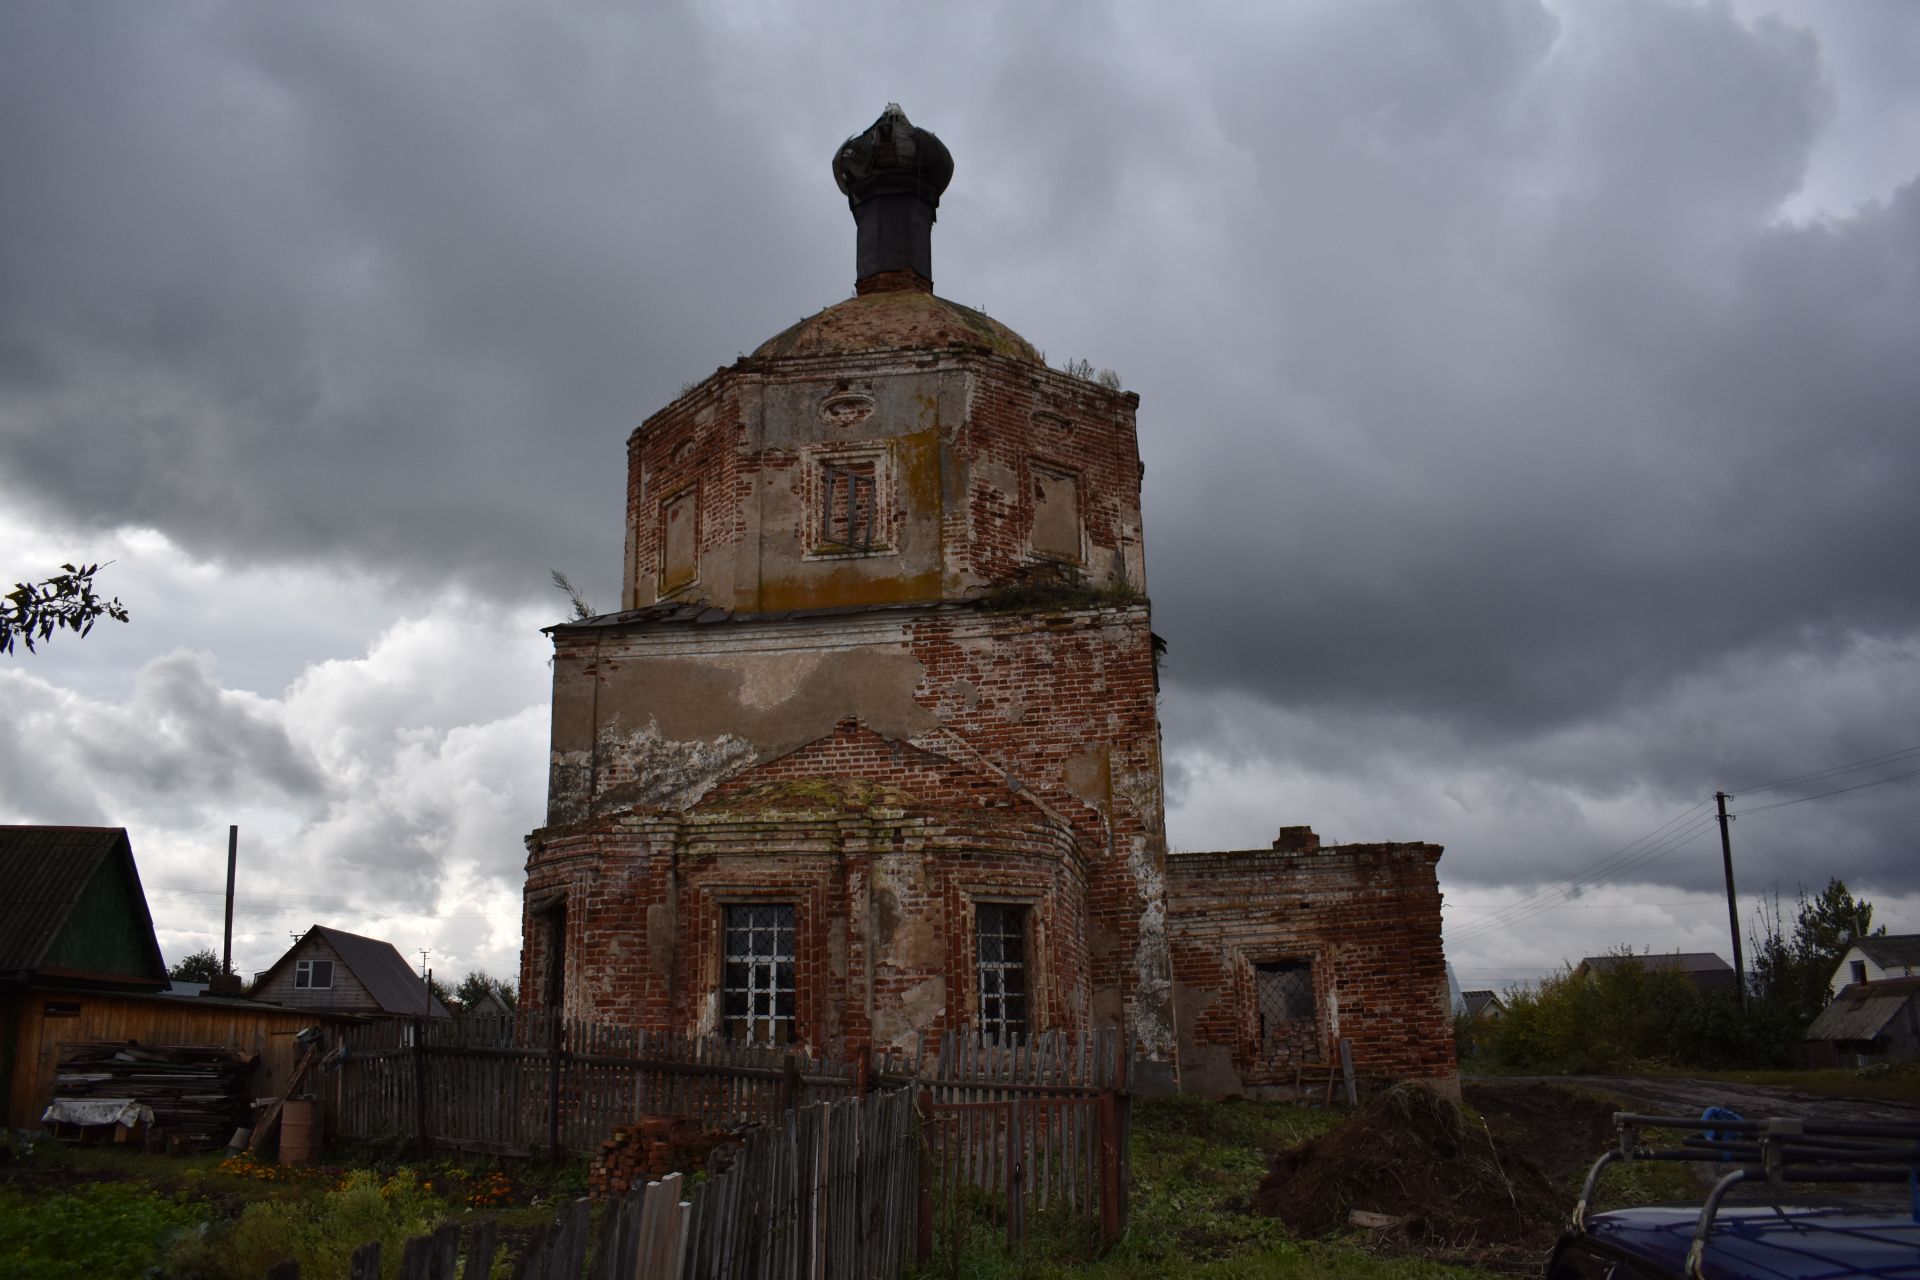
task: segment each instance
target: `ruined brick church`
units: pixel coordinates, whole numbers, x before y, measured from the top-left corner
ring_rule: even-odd
[[[549,812],[528,841],[521,1001],[600,1021],[857,1053],[965,1024],[997,1036],[1122,1024],[1183,1088],[1218,1095],[1291,1081],[1294,1061],[1324,1056],[1344,1036],[1363,1076],[1447,1080],[1455,1074],[1435,872],[1440,849],[1423,843],[1321,847],[1306,828],[1288,828],[1270,850],[1168,856],[1164,831],[1156,656],[1147,592],[1135,395],[1055,369],[1006,325],[932,293],[931,230],[954,164],[941,142],[893,107],[836,152],[831,168],[856,222],[856,290],[689,389],[630,434],[621,611],[556,627]]]

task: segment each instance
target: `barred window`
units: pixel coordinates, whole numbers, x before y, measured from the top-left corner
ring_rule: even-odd
[[[819,541],[822,547],[837,550],[871,550],[876,542],[877,500],[876,466],[872,460],[859,462],[842,460],[823,464],[822,471]]]
[[[976,903],[976,944],[979,996],[979,1022],[983,1033],[1003,1043],[1028,1032],[1028,991],[1026,957],[1029,908],[1021,904]]]
[[[1272,1046],[1287,1036],[1292,1029],[1287,1024],[1312,1023],[1316,1016],[1311,966],[1307,960],[1289,960],[1254,965],[1254,975],[1262,1045]]]
[[[726,907],[723,989],[723,1019],[728,1037],[762,1043],[783,1044],[792,1040],[795,1003],[794,937],[795,907],[781,904],[745,904]]]

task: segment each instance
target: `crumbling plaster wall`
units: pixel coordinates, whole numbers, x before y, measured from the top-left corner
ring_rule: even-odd
[[[1285,1053],[1277,1060],[1262,1051],[1253,965],[1290,960],[1311,961],[1322,1052],[1343,1036],[1350,1041],[1357,1074],[1371,1080],[1412,1079],[1458,1088],[1441,934],[1441,898],[1434,869],[1442,850],[1427,843],[1318,846],[1300,849],[1174,855],[1167,863],[1167,909],[1177,995],[1182,1088],[1222,1097],[1292,1081],[1292,1061]]]
[[[749,613],[962,599],[1039,559],[1033,544],[1035,468],[1071,477],[1076,481],[1082,546],[1078,556],[1063,559],[1092,582],[1145,586],[1139,500],[1141,475],[1134,418],[1138,399],[1014,358],[969,350],[901,350],[848,356],[747,360],[720,371],[638,427],[629,439],[627,570],[622,607],[639,608],[665,595]],[[821,459],[848,454],[878,460],[882,481],[874,550],[864,554],[823,552],[817,536]],[[663,584],[663,505],[686,493],[697,493],[698,574],[684,585]]]
[[[720,925],[727,904],[774,900],[796,906],[797,1024],[805,1043],[841,1054],[874,1045],[911,1045],[917,1035],[958,1024],[976,1004],[971,911],[980,899],[1024,901],[1031,907],[1033,1015],[1040,1025],[1084,1025],[1089,1001],[1085,946],[1086,863],[1069,824],[1005,788],[1001,779],[877,735],[849,721],[825,741],[729,780],[690,813],[633,813],[542,833],[529,860],[528,904],[567,901],[569,971],[565,987],[569,1014],[692,1033],[719,1030]],[[549,962],[543,945],[529,945],[523,958],[522,991],[538,1006]],[[535,943],[540,931],[530,911],[528,937]]]
[[[1127,1021],[1152,1048],[1172,1049],[1171,971],[1164,928],[1164,850],[1152,646],[1144,604],[1008,614],[956,606],[831,618],[569,627],[556,630],[555,714],[548,828],[534,839],[543,848],[557,848],[568,827],[586,825],[595,857],[627,856],[608,844],[601,826],[635,808],[687,812],[749,768],[787,759],[814,778],[873,777],[798,749],[831,739],[843,722],[854,721],[878,743],[917,746],[964,764],[1010,796],[1021,796],[1069,830],[1085,858],[1084,998],[1061,1006],[1071,1025]],[[538,900],[537,856],[530,864],[529,901]]]

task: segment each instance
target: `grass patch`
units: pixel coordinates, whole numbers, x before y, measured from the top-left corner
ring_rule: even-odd
[[[169,1242],[192,1229],[204,1217],[200,1207],[178,1196],[164,1194],[136,1181],[84,1183],[50,1195],[27,1195],[11,1188],[0,1190],[0,1271],[16,1280],[65,1280],[82,1276],[90,1280],[133,1280],[159,1261]]]
[[[1041,1215],[1030,1217],[1028,1239],[1019,1250],[1007,1250],[1000,1210],[984,1196],[963,1198],[959,1223],[944,1223],[934,1261],[914,1274],[922,1280],[1159,1280],[1287,1280],[1329,1277],[1341,1280],[1464,1280],[1490,1273],[1368,1252],[1358,1240],[1296,1241],[1277,1220],[1251,1213],[1251,1199],[1274,1154],[1326,1132],[1343,1118],[1341,1114],[1275,1103],[1241,1101],[1218,1103],[1179,1096],[1136,1100],[1131,1153],[1134,1184],[1127,1236],[1105,1251],[1085,1221]]]
[[[585,1161],[494,1168],[441,1159],[402,1164],[390,1155],[370,1166],[297,1168],[216,1153],[183,1157],[150,1155],[117,1146],[78,1146],[42,1141],[9,1144],[9,1159],[0,1165],[0,1276],[30,1280],[133,1280],[138,1277],[208,1280],[257,1280],[271,1264],[292,1257],[309,1280],[344,1277],[354,1248],[378,1239],[388,1276],[398,1267],[405,1241],[451,1219],[495,1218],[501,1226],[500,1265],[508,1267],[532,1228],[552,1223],[558,1205],[584,1191]]]

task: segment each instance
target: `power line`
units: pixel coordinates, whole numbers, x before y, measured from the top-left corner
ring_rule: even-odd
[[[1567,903],[1582,890],[1610,883],[1691,841],[1719,819],[1713,814],[1694,816],[1711,802],[1702,801],[1628,845],[1588,865],[1572,877],[1541,888],[1465,926],[1448,941],[1465,942],[1511,926]],[[1744,792],[1762,792],[1843,775],[1861,769],[1910,759],[1920,754],[1919,744],[1868,758],[1796,776],[1740,788]],[[1813,795],[1742,810],[1747,814],[1919,776],[1920,769]]]
[[[1920,768],[1912,771],[1811,795],[1741,810],[1732,816],[1742,816],[1868,788],[1909,778],[1920,776]]]
[[[1589,878],[1597,876],[1603,878],[1612,870],[1623,870],[1630,865],[1647,842],[1664,839],[1663,833],[1706,807],[1704,800],[1643,836],[1583,868],[1571,879],[1543,886],[1496,913],[1494,918],[1475,924],[1492,924],[1499,918],[1523,912],[1538,904],[1563,898]],[[1620,862],[1618,869],[1611,865]]]
[[[1563,903],[1563,909],[1582,910],[1620,910],[1632,907],[1670,907],[1697,906],[1698,902],[1693,899],[1655,902],[1642,900],[1636,900],[1630,903]],[[1504,910],[1512,904],[1482,903],[1471,903],[1449,898],[1444,903],[1445,907],[1466,910]]]
[[[1508,909],[1472,923],[1451,937],[1450,941],[1463,942],[1491,933],[1559,906],[1581,892],[1612,882],[1695,839],[1717,821],[1713,814],[1703,814],[1693,818],[1684,826],[1637,850],[1632,845],[1594,864],[1580,875],[1544,888]],[[1664,826],[1669,827],[1688,817],[1683,814]],[[1640,846],[1664,827],[1634,843]]]
[[[1818,780],[1920,754],[1920,745],[1915,745],[1858,761],[1771,782],[1728,789],[1730,795],[1767,791]]]
[[[1473,923],[1454,936],[1453,941],[1465,941],[1492,933],[1561,906],[1582,892],[1618,881],[1631,872],[1697,838],[1715,822],[1711,815],[1703,815],[1690,825],[1612,868],[1604,875],[1589,876],[1562,883],[1555,896],[1550,896],[1527,905],[1525,909],[1494,916]]]

